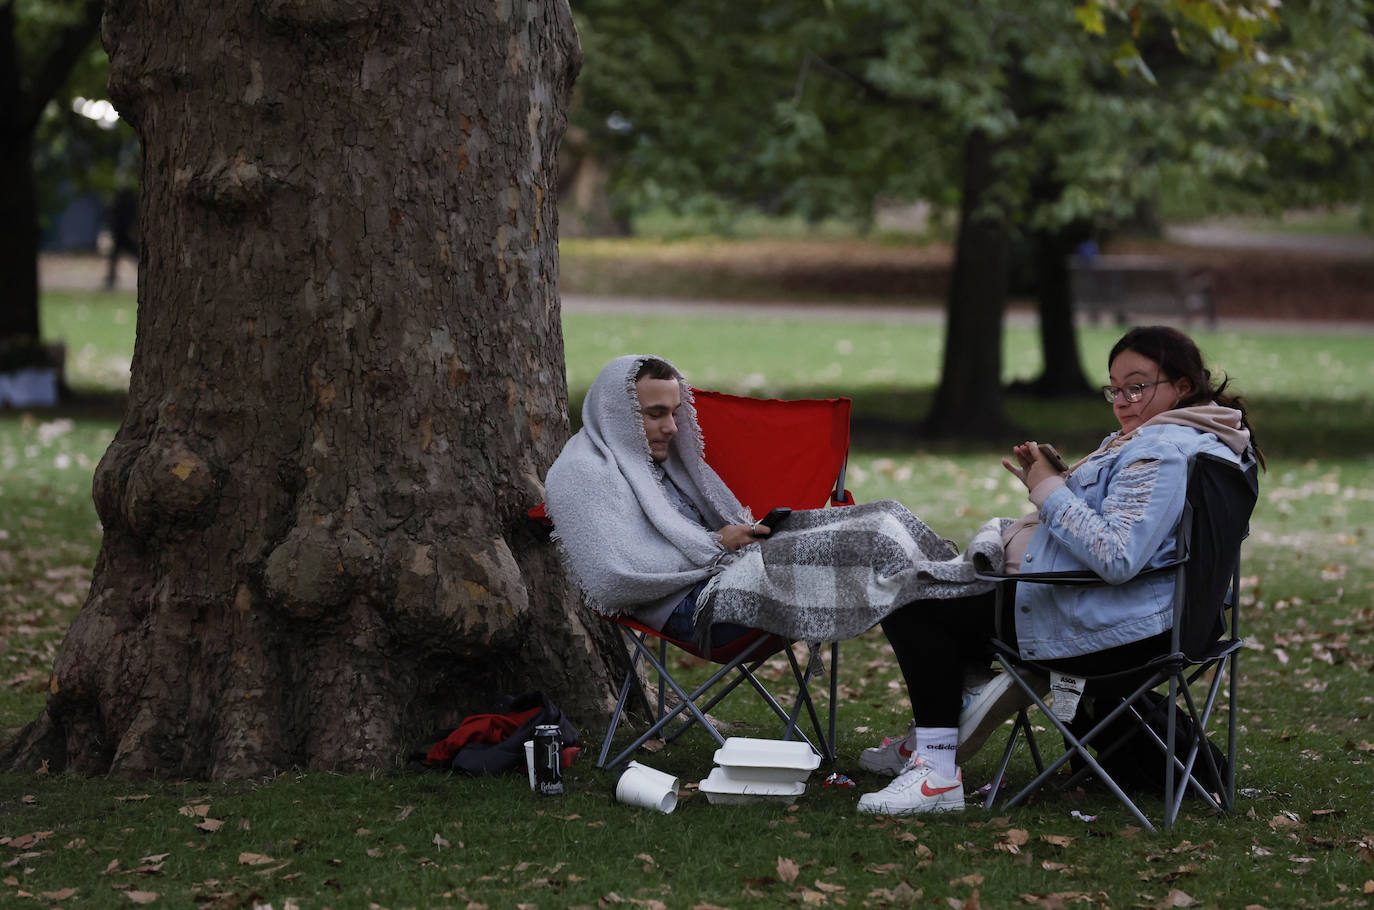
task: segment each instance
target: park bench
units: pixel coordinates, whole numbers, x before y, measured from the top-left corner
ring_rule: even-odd
[[[1075,255],[1070,264],[1072,287],[1076,308],[1098,322],[1104,313],[1113,313],[1118,323],[1126,324],[1128,314],[1144,314],[1183,317],[1190,325],[1195,315],[1202,315],[1213,328],[1217,321],[1211,275],[1206,271],[1158,256],[1113,254],[1107,255],[1098,254],[1089,256]]]

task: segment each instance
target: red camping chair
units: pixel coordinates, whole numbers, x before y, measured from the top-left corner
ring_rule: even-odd
[[[638,660],[645,659],[659,675],[658,696],[652,725],[610,763],[617,766],[650,738],[661,735],[680,714],[689,714],[666,739],[671,741],[698,722],[723,746],[725,740],[704,715],[742,683],[746,681],[785,724],[783,739],[798,735],[830,762],[835,758],[838,643],[830,643],[829,727],[823,728],[809,694],[810,665],[801,668],[788,639],[756,629],[706,654],[693,643],[672,639],[626,616],[602,616],[617,625],[632,651],[632,659],[602,745],[597,766],[603,767],[632,688],[637,684]],[[853,503],[843,484],[849,444],[850,399],[754,399],[694,389],[694,399],[705,444],[705,459],[738,497],[758,517],[777,506],[806,509]],[[799,692],[790,715],[754,675],[760,666],[779,651],[787,656]],[[688,693],[667,670],[667,646],[671,645],[722,666],[707,680]],[[818,741],[813,744],[798,727],[798,717],[805,706]],[[672,688],[679,700],[678,706],[665,711],[665,687]]]

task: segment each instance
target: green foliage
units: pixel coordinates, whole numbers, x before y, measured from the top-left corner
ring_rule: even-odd
[[[1368,0],[1338,0],[1285,7],[1263,0],[1230,3],[1165,0],[1135,4],[1087,0],[1075,8],[1052,0],[913,4],[885,0],[677,3],[588,0],[575,10],[586,56],[573,115],[615,174],[617,191],[634,205],[681,204],[709,193],[768,210],[864,217],[875,198],[926,199],[944,205],[956,199],[964,142],[978,132],[1003,145],[994,213],[1021,225],[1051,229],[1086,219],[1108,226],[1129,218],[1168,187],[1186,196],[1220,183],[1236,187],[1231,196],[1294,200],[1370,199],[1371,41]]]
[[[898,820],[856,814],[856,795],[884,784],[857,769],[856,752],[903,727],[908,709],[889,650],[876,632],[843,645],[838,770],[855,778],[859,790],[822,788],[817,773],[797,806],[711,806],[691,788],[712,766],[714,743],[698,732],[643,760],[688,784],[672,816],[628,808],[610,799],[613,777],[579,756],[561,799],[538,799],[518,775],[474,780],[436,771],[363,775],[287,770],[270,779],[219,784],[173,781],[130,782],[38,773],[0,773],[0,848],[5,854],[0,903],[72,907],[127,905],[156,896],[155,906],[342,908],[512,906],[770,907],[785,903],[821,906],[966,906],[976,891],[979,906],[1234,906],[1240,900],[1284,907],[1364,906],[1370,873],[1369,677],[1374,643],[1374,570],[1373,421],[1374,377],[1364,336],[1335,333],[1199,332],[1204,349],[1252,398],[1272,455],[1246,551],[1242,600],[1248,645],[1242,657],[1239,811],[1223,818],[1190,803],[1173,833],[1148,835],[1099,788],[1041,797],[1024,809]],[[0,413],[0,654],[0,739],[37,714],[59,638],[86,593],[100,535],[89,498],[90,473],[116,429],[116,420]],[[869,415],[928,392],[937,374],[939,336],[933,325],[794,319],[567,317],[568,364],[575,398],[609,357],[632,347],[667,354],[704,385],[759,393],[852,393]],[[1024,510],[1024,494],[989,451],[938,451],[867,443],[852,458],[850,486],[862,499],[897,497],[957,540],[990,515]],[[87,361],[129,360],[132,294],[48,298],[44,322],[96,349]],[[1099,399],[1080,408],[1020,412],[1027,425],[1052,427],[1055,442],[1103,433],[1111,416]],[[739,735],[776,735],[752,701],[734,697],[714,711]],[[1013,332],[1008,375],[1029,375],[1036,367],[1025,330]],[[1341,418],[1324,430],[1348,441],[1328,448],[1307,441],[1307,427],[1322,408]],[[1090,330],[1082,335],[1085,361],[1098,372],[1115,332]],[[971,790],[995,770],[997,738],[964,768]],[[122,386],[103,372],[75,378],[88,388]],[[1032,765],[1023,751],[1012,761],[1013,780],[1025,781]],[[602,718],[577,718],[595,744]],[[762,671],[776,681],[785,669],[776,661]]]

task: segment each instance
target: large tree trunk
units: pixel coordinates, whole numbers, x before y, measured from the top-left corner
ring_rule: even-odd
[[[1073,315],[1074,307],[1069,259],[1074,249],[1089,233],[1085,225],[1075,223],[1054,231],[1037,231],[1032,236],[1032,252],[1038,305],[1043,366],[1041,375],[1023,386],[1023,390],[1049,397],[1062,397],[1089,394],[1089,385],[1085,377],[1079,354]]]
[[[1007,213],[999,212],[987,194],[998,178],[994,161],[995,145],[984,133],[973,133],[965,145],[960,221],[947,306],[946,335],[941,381],[923,428],[925,434],[942,437],[993,438],[1007,427],[1002,386],[1002,323],[1009,283],[1011,239]]]
[[[126,420],[95,474],[95,498],[105,535],[90,594],[58,655],[46,714],[26,731],[20,760],[44,757],[79,771],[244,778],[290,765],[350,769],[391,766],[416,735],[513,692],[542,687],[577,721],[600,721],[615,642],[584,623],[552,549],[526,531],[525,511],[543,497],[540,479],[567,436],[567,405],[557,281],[556,162],[566,103],[580,57],[567,0],[513,3],[466,0],[113,0],[104,23],[114,100],[140,133],[144,155],[138,330]]]

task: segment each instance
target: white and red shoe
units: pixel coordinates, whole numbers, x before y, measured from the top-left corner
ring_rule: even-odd
[[[866,771],[893,777],[901,773],[911,761],[916,742],[916,726],[913,720],[905,735],[897,738],[885,737],[880,746],[863,749],[859,757],[859,766]]]
[[[965,807],[965,797],[961,771],[957,770],[955,778],[951,779],[938,774],[933,767],[917,757],[911,760],[904,771],[883,790],[863,795],[858,802],[859,812],[890,815],[903,815],[920,813],[962,811]]]

